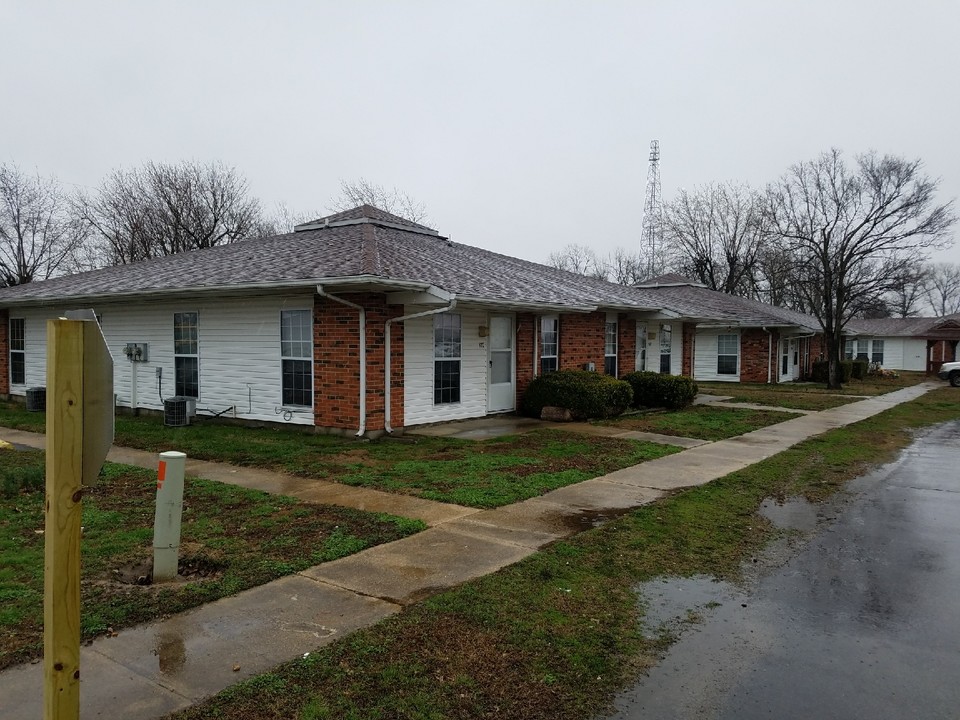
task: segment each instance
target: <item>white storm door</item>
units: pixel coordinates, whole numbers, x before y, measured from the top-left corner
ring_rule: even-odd
[[[513,318],[508,315],[490,315],[488,351],[488,412],[513,411],[516,406],[515,364]]]
[[[636,371],[646,371],[647,328],[646,323],[637,322],[636,327],[636,344],[635,367]]]

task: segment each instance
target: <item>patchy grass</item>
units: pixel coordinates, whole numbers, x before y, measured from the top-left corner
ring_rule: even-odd
[[[230,689],[175,716],[179,720],[310,718],[485,718],[537,720],[581,720],[605,711],[614,693],[634,679],[638,671],[653,664],[669,639],[647,640],[641,635],[642,606],[633,590],[637,583],[662,575],[737,577],[741,563],[777,533],[756,511],[765,497],[802,495],[820,500],[872,465],[890,459],[912,439],[910,429],[960,417],[955,391],[939,390],[863,422],[821,435],[741,472],[640,509],[609,524],[554,545],[513,566],[425,601],[383,622]]]
[[[888,378],[871,376],[863,380],[851,380],[839,390],[828,389],[824,384],[808,382],[794,382],[775,384],[757,384],[704,382],[698,383],[699,391],[703,393],[736,397],[737,401],[748,402],[757,402],[753,397],[768,397],[772,400],[780,396],[790,396],[797,402],[812,401],[812,395],[831,395],[849,398],[838,404],[855,401],[857,396],[871,396],[880,395],[927,381],[931,378],[922,372],[900,371],[898,378]],[[829,405],[824,407],[792,405],[785,405],[775,402],[765,403],[777,406],[816,410],[837,406]]]
[[[156,487],[155,473],[122,465],[106,464],[99,484],[85,492],[82,511],[82,635],[85,640],[115,629],[187,609],[380,543],[394,540],[425,528],[421,522],[341,508],[306,504],[288,498],[189,477],[186,484],[181,547],[181,574],[187,574],[183,581],[160,586],[140,586],[121,581],[123,575],[117,571],[151,559]],[[22,451],[0,450],[0,562],[0,668],[40,656],[42,643],[44,455],[36,451]]]
[[[702,390],[706,393],[731,397],[730,402],[739,402],[757,404],[788,409],[819,411],[841,406],[858,401],[863,398],[853,396],[830,395],[825,393],[797,391],[797,392],[781,391],[757,388],[726,388],[727,392],[720,388],[709,387]]]
[[[116,417],[115,443],[156,453],[175,448],[193,458],[280,471],[299,476],[417,496],[432,500],[485,508],[509,504],[621,468],[675,452],[678,448],[640,442],[545,430],[479,442],[453,439],[410,436],[367,441],[317,434],[308,429],[294,427],[254,428],[217,424],[200,419],[189,428],[165,428],[160,417]],[[22,406],[0,402],[0,426],[42,432],[43,414],[27,413]]]
[[[658,411],[622,417],[604,421],[600,424],[616,426],[618,428],[715,441],[733,437],[796,417],[796,413],[736,408],[724,408],[699,405],[675,411]]]

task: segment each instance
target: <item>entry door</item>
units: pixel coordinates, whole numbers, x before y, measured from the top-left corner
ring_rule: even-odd
[[[636,344],[635,367],[635,371],[646,371],[647,328],[646,323],[637,322],[636,327]]]
[[[490,315],[488,351],[488,412],[502,412],[514,410],[516,406],[515,364],[514,345],[515,336],[512,315]]]
[[[781,343],[780,372],[780,381],[783,382],[794,380],[798,378],[798,357],[797,340],[793,339],[788,340],[784,339]]]

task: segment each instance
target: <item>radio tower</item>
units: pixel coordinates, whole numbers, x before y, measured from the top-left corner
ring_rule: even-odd
[[[661,258],[663,251],[662,207],[661,186],[659,167],[660,153],[659,140],[652,140],[650,144],[649,164],[643,210],[642,227],[640,242],[640,257],[641,263],[646,269],[646,278],[651,278],[661,273],[663,269]]]

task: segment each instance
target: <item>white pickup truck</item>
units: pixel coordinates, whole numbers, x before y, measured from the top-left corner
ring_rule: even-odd
[[[938,377],[944,380],[948,380],[953,387],[960,387],[960,362],[951,362],[942,364],[938,372]]]

